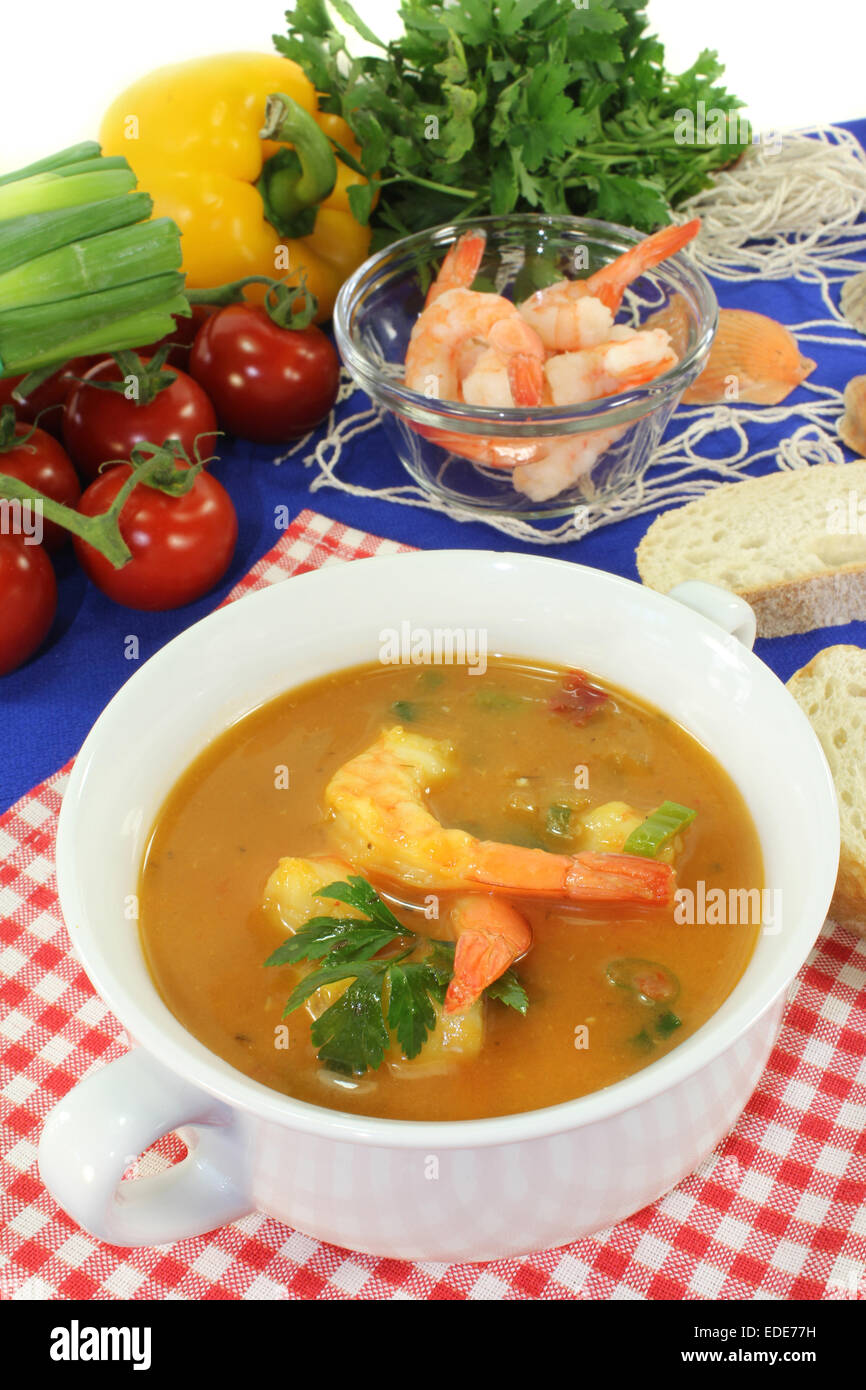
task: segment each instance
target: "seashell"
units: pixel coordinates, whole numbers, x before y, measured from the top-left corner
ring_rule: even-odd
[[[838,433],[843,442],[855,453],[866,457],[866,375],[859,375],[850,380],[844,390],[843,399],[845,410],[838,423]]]
[[[866,335],[866,270],[846,279],[842,289],[840,299],[840,305],[842,312],[850,324],[861,333]]]
[[[650,315],[645,322],[640,324],[640,329],[663,329],[669,334],[671,346],[681,361],[688,348],[691,323],[689,311],[685,298],[680,293],[675,293],[664,308]]]
[[[795,337],[786,327],[774,319],[751,311],[722,309],[719,318],[719,326],[704,370],[683,396],[683,404],[703,404],[736,401],[764,404],[779,404],[815,369],[816,362],[802,356]]]

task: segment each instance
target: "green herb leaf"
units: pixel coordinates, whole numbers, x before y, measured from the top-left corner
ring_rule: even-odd
[[[446,221],[531,208],[612,218],[648,231],[670,220],[670,209],[710,183],[713,172],[733,161],[751,141],[749,126],[738,119],[739,100],[721,86],[723,70],[714,51],[705,51],[679,76],[666,71],[663,45],[647,32],[646,0],[592,0],[587,6],[556,0],[402,0],[403,33],[386,45],[346,0],[334,0],[333,9],[350,34],[348,41],[321,0],[296,0],[287,15],[288,36],[274,39],[278,50],[299,63],[318,91],[321,108],[344,116],[359,143],[365,173],[381,172],[380,199],[371,213],[367,196],[350,192],[356,215],[373,223],[377,247],[398,236]],[[677,139],[682,111],[696,112],[699,104],[726,117],[718,140]],[[357,54],[356,34],[374,47],[374,53]]]
[[[525,1016],[528,1010],[529,1004],[528,996],[515,972],[509,969],[485,990],[486,996],[496,1000]]]
[[[405,934],[406,930],[369,883],[361,876],[349,876],[348,881],[339,881],[317,890],[316,896],[334,899],[345,903],[364,913],[372,920],[392,929],[398,935]]]
[[[282,1015],[283,1019],[287,1017],[310,998],[319,988],[353,978],[365,977],[369,979],[384,975],[385,964],[360,962],[355,965],[341,961],[334,964],[324,966],[305,975],[288,997]]]
[[[418,712],[417,705],[407,701],[399,700],[393,703],[391,707],[392,713],[399,719],[404,722],[410,723],[415,721],[418,716]]]
[[[321,916],[312,919],[302,928],[284,942],[265,962],[265,966],[280,966],[306,960],[318,960],[339,952],[342,962],[368,959],[403,933],[367,920]],[[336,958],[328,963],[337,964]]]
[[[390,994],[387,1019],[389,1027],[395,1031],[401,1048],[409,1059],[417,1056],[436,1024],[436,1015],[431,998],[435,999],[436,977],[425,962],[406,962],[389,968]]]
[[[664,1039],[668,1039],[678,1028],[682,1026],[682,1021],[676,1014],[671,1011],[666,1011],[658,1016],[655,1026],[657,1034]]]
[[[442,1006],[453,971],[455,942],[422,939],[400,923],[365,878],[351,876],[317,891],[316,897],[331,897],[366,913],[366,918],[315,916],[289,938],[264,963],[270,966],[322,961],[318,968],[308,971],[288,996],[282,1018],[294,1012],[322,987],[351,980],[347,990],[312,1024],[311,1035],[321,1061],[334,1070],[358,1075],[381,1065],[393,1031],[406,1057],[416,1057],[437,1023],[436,1005]],[[486,990],[486,994],[525,1015],[529,1000],[515,973],[509,970]],[[374,958],[385,947],[407,937],[411,944],[391,958]],[[387,1019],[382,1009],[386,981],[388,989]],[[420,950],[426,953],[419,959],[408,959]]]
[[[318,1049],[318,1058],[331,1069],[346,1074],[362,1074],[368,1069],[376,1069],[381,1065],[390,1042],[390,1035],[384,1019],[382,998],[384,971],[359,976],[337,1000],[311,1026],[311,1040]]]

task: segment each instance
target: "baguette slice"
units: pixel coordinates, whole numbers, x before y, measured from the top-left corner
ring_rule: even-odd
[[[783,636],[866,618],[866,464],[866,459],[841,466],[821,465],[782,471],[719,487],[696,500],[661,514],[650,526],[638,548],[636,560],[641,579],[647,586],[664,592],[686,579],[701,579],[735,591],[755,608],[760,637]]]
[[[835,782],[841,821],[841,850],[838,877],[829,916],[866,938],[866,650],[852,645],[835,645],[823,649],[804,667],[795,673],[786,684],[813,725],[826,755]]]

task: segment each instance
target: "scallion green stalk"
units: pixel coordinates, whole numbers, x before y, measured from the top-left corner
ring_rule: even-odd
[[[94,172],[102,172],[121,169],[129,170],[130,166],[125,158],[121,156],[101,156],[85,159],[69,164],[52,171],[53,176],[67,178],[71,176]]]
[[[168,218],[148,221],[153,205],[147,193],[133,193],[136,179],[126,160],[119,156],[103,158],[98,144],[86,141],[0,178],[0,377],[21,374],[32,375],[30,386],[72,356],[120,352],[161,338],[173,332],[175,316],[191,313],[181,274],[180,229]]]
[[[68,244],[141,221],[149,217],[153,206],[152,199],[145,192],[134,192],[97,202],[30,215],[0,223],[0,275]]]
[[[165,273],[115,288],[52,303],[33,305],[0,312],[0,363],[5,374],[15,374],[28,369],[19,364],[35,360],[37,365],[55,358],[62,361],[61,345],[71,338],[98,333],[109,328],[113,321],[147,309],[166,300],[181,297],[185,278],[181,273]]]
[[[71,165],[101,157],[101,149],[96,141],[86,141],[64,149],[22,168],[0,176],[0,185],[16,182],[44,172],[58,171]]]
[[[696,811],[671,801],[665,801],[628,835],[623,848],[624,853],[654,858],[666,843],[695,819]]]
[[[131,191],[136,183],[135,175],[128,167],[74,174],[67,177],[50,173],[41,174],[0,187],[0,221],[33,213],[44,212],[114,197]]]
[[[22,375],[65,362],[72,357],[104,354],[139,348],[144,344],[157,341],[174,331],[176,316],[189,316],[189,305],[184,295],[176,295],[159,302],[154,302],[137,311],[86,330],[79,325],[58,331],[50,345],[31,349],[29,357],[16,343],[8,362],[0,350],[0,375]]]
[[[60,316],[66,301],[146,279],[180,268],[181,256],[176,226],[170,219],[164,218],[114,230],[63,246],[0,275],[0,312],[51,302]]]

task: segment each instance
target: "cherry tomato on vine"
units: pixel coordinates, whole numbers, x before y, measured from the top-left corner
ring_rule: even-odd
[[[216,585],[230,564],[237,538],[237,517],[232,501],[223,486],[206,471],[200,471],[189,492],[177,497],[140,483],[132,491],[121,512],[118,527],[133,557],[119,569],[90,545],[76,537],[74,543],[76,554],[89,579],[108,597],[125,606],[143,610],[169,610],[195,601]],[[131,473],[127,464],[105,470],[85,491],[77,510],[91,517],[107,511]]]
[[[191,305],[192,313],[186,317],[179,315],[175,318],[175,329],[163,339],[137,349],[140,356],[151,357],[158,349],[170,344],[170,349],[166,361],[170,367],[176,367],[188,372],[191,348],[198,332],[204,323],[215,311],[214,306],[199,304]]]
[[[7,404],[13,405],[18,420],[34,424],[39,416],[39,427],[58,439],[62,439],[63,419],[63,407],[80,378],[101,359],[92,357],[73,357],[25,397],[23,403],[13,399],[12,394],[15,388],[24,378],[19,376],[0,379],[0,406]]]
[[[51,562],[41,544],[27,544],[22,537],[0,533],[0,676],[7,674],[23,664],[40,646],[51,628],[57,605],[57,586]]]
[[[325,418],[337,397],[340,368],[337,353],[327,336],[315,325],[293,330],[276,324],[263,307],[247,304],[231,304],[210,315],[198,332],[190,356],[190,372],[212,400],[220,425],[231,433],[262,444],[278,444],[308,432]]]
[[[64,414],[64,442],[84,479],[95,479],[101,465],[111,460],[127,459],[136,445],[147,442],[159,445],[171,438],[178,439],[188,455],[194,458],[197,438],[200,457],[207,458],[216,444],[217,423],[214,409],[201,386],[182,370],[162,367],[151,374],[157,379],[173,374],[174,380],[163,386],[149,399],[147,376],[144,372],[139,383],[140,399],[128,399],[122,390],[108,389],[96,383],[122,382],[124,377],[120,367],[113,359],[106,359],[93,366],[70,396]],[[148,364],[143,358],[140,366],[146,368]]]
[[[73,508],[77,505],[81,492],[77,474],[67,454],[58,441],[40,428],[34,428],[19,421],[14,427],[14,439],[21,439],[21,444],[10,441],[8,447],[0,449],[0,473],[17,478],[56,501]],[[69,533],[54,523],[44,520],[42,541],[48,551],[57,551],[69,538]]]

